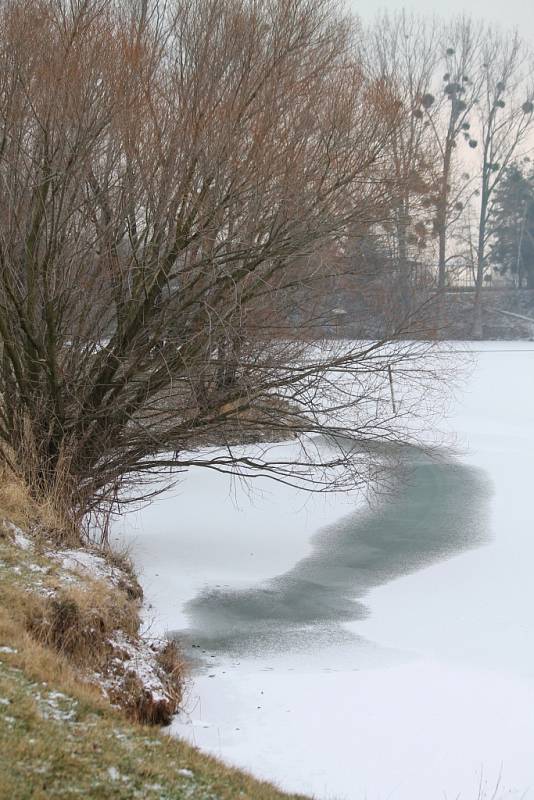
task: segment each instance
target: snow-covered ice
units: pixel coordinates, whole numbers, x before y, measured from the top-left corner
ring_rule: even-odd
[[[473,347],[482,352],[446,423],[462,448],[459,457],[436,464],[416,463],[415,477],[377,508],[361,509],[353,497],[306,497],[288,487],[260,482],[251,500],[225,476],[194,470],[172,496],[163,497],[142,512],[129,535],[157,630],[188,631],[185,640],[202,665],[192,687],[187,710],[173,725],[173,731],[215,754],[292,790],[340,800],[428,800],[432,798],[489,798],[500,781],[496,797],[534,798],[534,604],[532,516],[532,461],[534,450],[534,343],[490,342]]]

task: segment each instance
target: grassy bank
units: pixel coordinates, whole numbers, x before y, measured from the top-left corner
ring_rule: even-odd
[[[139,722],[154,706],[152,681],[159,678],[161,652],[171,680],[175,676],[177,657],[137,639],[139,601],[134,577],[128,581],[124,570],[111,562],[108,573],[102,566],[107,559],[93,554],[91,566],[102,569],[98,577],[82,568],[87,554],[80,550],[80,560],[50,548],[35,509],[18,503],[25,494],[11,487],[0,511],[0,765],[0,800],[44,800],[50,798],[105,798],[153,800],[274,800],[293,797],[203,754],[183,742],[165,734],[164,729]],[[149,674],[149,691],[140,684],[139,674],[127,667],[134,662],[127,649],[135,647],[135,658],[149,650],[154,672]],[[114,641],[121,641],[122,660],[117,657]],[[117,665],[118,674],[111,674],[107,667]],[[15,528],[12,518],[23,530]]]
[[[230,769],[181,742],[162,734],[156,729],[126,722],[125,717],[90,695],[86,689],[69,680],[67,688],[61,681],[41,681],[16,666],[18,653],[7,653],[4,648],[0,654],[0,762],[3,766],[0,778],[0,799],[5,800],[44,800],[50,798],[103,798],[154,800],[227,800],[242,799],[274,800],[291,797],[278,791],[270,785],[256,781],[241,771]]]

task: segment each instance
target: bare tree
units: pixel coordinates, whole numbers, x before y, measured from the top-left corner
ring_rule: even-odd
[[[447,266],[450,254],[448,250],[451,229],[462,213],[465,203],[465,193],[470,181],[469,173],[465,173],[465,154],[461,154],[459,145],[465,140],[471,148],[477,145],[470,132],[471,124],[470,118],[481,88],[481,79],[479,67],[481,42],[484,36],[484,26],[462,16],[454,19],[440,29],[438,69],[441,74],[435,75],[436,95],[427,92],[420,100],[421,116],[429,120],[439,152],[439,167],[437,171],[436,190],[434,201],[436,213],[434,227],[438,240],[438,292],[443,293],[447,280]]]
[[[437,107],[429,90],[438,66],[440,29],[435,20],[429,20],[402,11],[396,14],[380,14],[366,35],[365,46],[367,62],[371,71],[393,91],[399,103],[399,123],[394,130],[388,144],[390,194],[392,202],[384,229],[391,259],[398,264],[401,306],[404,314],[409,316],[414,306],[414,283],[418,278],[414,266],[424,253],[429,240],[428,211],[436,179],[434,165],[436,158],[434,135],[431,126]]]
[[[482,83],[480,47],[484,37],[484,26],[462,16],[447,22],[402,13],[379,16],[369,36],[370,60],[395,90],[401,101],[402,119],[391,138],[391,171],[394,176],[395,207],[392,216],[400,261],[405,263],[407,277],[414,262],[423,257],[436,263],[438,302],[434,307],[436,334],[442,335],[442,296],[447,284],[447,266],[458,254],[451,251],[450,244],[472,188],[473,179],[466,171],[466,153],[477,144],[470,134],[470,120]]]
[[[6,458],[12,451],[37,495],[60,485],[77,518],[119,500],[152,492],[144,483],[163,473],[170,479],[192,465],[250,473],[263,468],[282,480],[302,479],[321,489],[337,480],[366,481],[361,454],[342,437],[371,443],[402,438],[400,420],[420,399],[424,382],[421,359],[428,346],[403,342],[407,329],[395,330],[389,340],[319,347],[312,303],[302,302],[306,288],[317,293],[329,270],[317,267],[317,254],[342,239],[351,225],[368,225],[385,202],[385,148],[398,122],[398,103],[388,87],[367,75],[357,53],[354,25],[327,0],[186,0],[172,7],[155,0],[124,6],[101,0],[13,0],[0,8],[0,335],[2,342],[0,433]],[[231,445],[261,433],[266,438],[326,432],[337,436],[338,450],[304,448],[290,463],[240,454]],[[392,366],[400,374],[407,359],[417,390],[393,410],[389,393]],[[222,454],[201,449],[216,443],[228,446]]]
[[[475,338],[482,338],[482,294],[487,260],[488,244],[492,235],[491,222],[494,208],[495,192],[513,159],[517,156],[531,128],[534,110],[533,89],[528,77],[529,57],[528,50],[517,34],[504,35],[496,31],[489,31],[485,39],[482,50],[482,84],[478,108],[481,158],[479,199],[480,203],[478,226],[473,334]]]
[[[444,310],[442,296],[447,284],[447,271],[450,264],[472,264],[472,252],[462,252],[462,230],[465,226],[466,209],[475,204],[479,209],[476,239],[474,335],[481,336],[481,300],[488,243],[493,235],[491,224],[494,192],[507,166],[526,139],[532,117],[532,91],[528,84],[528,50],[516,34],[508,35],[462,16],[444,23],[402,14],[379,17],[370,37],[371,60],[381,65],[380,69],[401,99],[402,119],[390,141],[392,172],[396,177],[396,211],[394,215],[399,252],[406,261],[410,225],[423,237],[429,228],[419,206],[433,209],[432,232],[437,241],[437,278],[438,300],[435,309],[438,332],[442,327]],[[481,152],[480,188],[476,188],[478,175],[472,164]],[[410,108],[411,121],[406,112]]]

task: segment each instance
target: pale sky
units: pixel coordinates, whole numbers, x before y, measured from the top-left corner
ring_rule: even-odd
[[[400,0],[381,0],[377,2],[370,0],[347,0],[348,6],[356,13],[365,18],[372,17],[375,12],[382,9],[393,10],[399,10],[403,8],[420,13],[435,14],[445,17],[465,13],[492,23],[498,23],[503,26],[512,28],[516,26],[524,38],[534,39],[534,2],[530,0],[478,0],[414,0],[405,3]]]

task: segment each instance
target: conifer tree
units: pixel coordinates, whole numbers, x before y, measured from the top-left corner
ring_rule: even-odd
[[[514,283],[519,287],[534,288],[534,174],[532,170],[526,174],[521,165],[514,163],[506,170],[501,183],[497,190],[493,218],[494,242],[491,248],[491,262],[499,273],[513,275]]]

